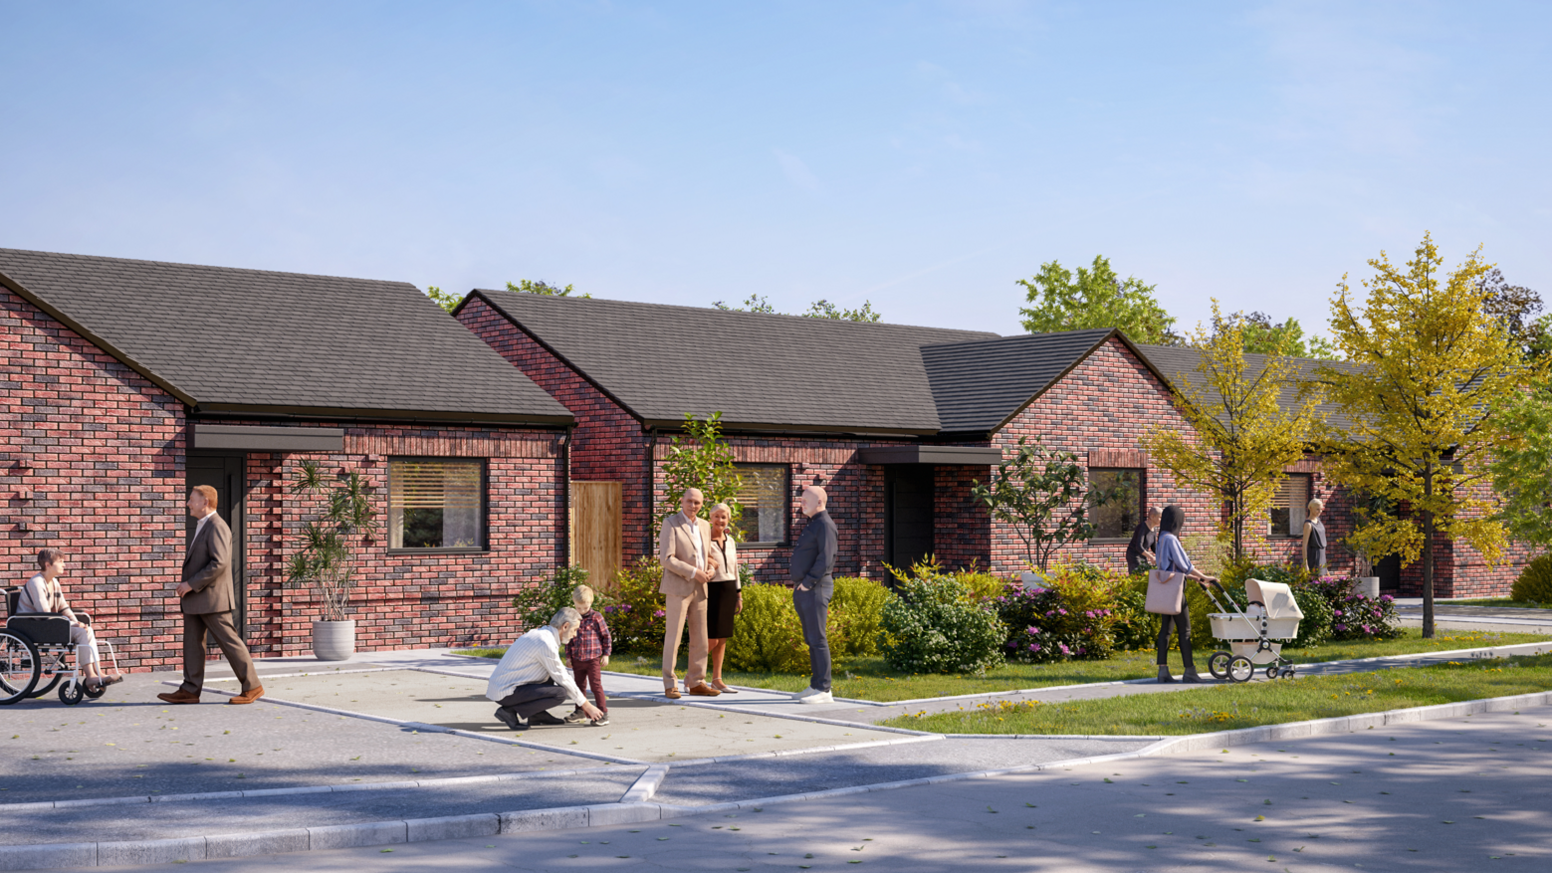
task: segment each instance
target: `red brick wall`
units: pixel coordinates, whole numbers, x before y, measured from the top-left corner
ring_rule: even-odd
[[[67,570],[61,582],[72,605],[92,613],[104,636],[116,643],[121,667],[143,670],[164,662],[168,652],[178,651],[182,620],[172,595],[183,557],[182,465],[184,412],[180,402],[11,292],[0,287],[0,409],[0,493],[6,498],[0,559],[5,586],[21,585],[36,572],[35,552],[42,547],[58,547],[67,553]]]
[[[466,303],[458,317],[462,323],[562,404],[576,417],[571,454],[572,477],[578,481],[615,481],[623,483],[623,544],[627,562],[643,553],[647,541],[655,532],[650,510],[654,497],[646,483],[645,458],[647,437],[640,422],[596,387],[482,300],[475,298]]]

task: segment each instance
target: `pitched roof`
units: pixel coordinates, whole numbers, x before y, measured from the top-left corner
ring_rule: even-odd
[[[994,431],[1112,335],[1118,335],[1114,329],[1095,329],[1057,333],[1015,336],[976,341],[924,346],[921,352],[936,402],[942,433],[988,433]]]
[[[1188,388],[1203,392],[1209,391],[1204,376],[1197,368],[1202,359],[1202,352],[1197,348],[1178,346],[1139,345],[1139,350],[1151,361],[1175,391],[1182,393]],[[1279,388],[1278,403],[1283,409],[1291,412],[1300,406],[1300,384],[1314,379],[1319,368],[1328,367],[1339,372],[1352,369],[1356,366],[1346,361],[1330,361],[1302,358],[1291,358],[1295,371],[1294,378],[1284,382]],[[1317,408],[1334,427],[1345,428],[1350,420],[1336,404],[1323,404]],[[1252,378],[1264,369],[1269,356],[1263,354],[1245,353],[1247,372]],[[1209,396],[1209,402],[1217,402],[1217,397]]]
[[[675,425],[688,413],[703,416],[720,410],[724,424],[738,429],[805,430],[855,433],[932,434],[940,429],[939,415],[920,350],[923,345],[994,338],[992,333],[877,323],[867,323],[667,305],[483,290],[474,292],[648,425]]]
[[[408,283],[0,249],[0,281],[200,412],[261,413],[556,424],[572,422],[571,413]]]

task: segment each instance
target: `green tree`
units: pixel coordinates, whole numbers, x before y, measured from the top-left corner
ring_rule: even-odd
[[[1190,343],[1201,351],[1197,381],[1177,377],[1174,404],[1193,429],[1189,435],[1155,423],[1140,442],[1157,464],[1173,474],[1177,484],[1216,494],[1229,507],[1223,535],[1231,544],[1235,561],[1245,558],[1245,525],[1251,518],[1263,518],[1287,466],[1302,460],[1317,418],[1318,392],[1309,392],[1294,409],[1286,409],[1279,400],[1285,385],[1297,379],[1297,369],[1283,352],[1290,342],[1286,334],[1257,370],[1246,360],[1246,321],[1220,317],[1217,300],[1211,301],[1215,331],[1198,328]]]
[[[705,419],[696,419],[690,413],[685,414],[684,433],[673,437],[662,465],[664,488],[659,504],[658,517],[661,522],[680,510],[680,500],[685,490],[692,487],[700,489],[706,499],[700,515],[709,519],[710,507],[719,502],[727,503],[731,511],[734,535],[737,536],[737,523],[741,515],[741,507],[736,497],[743,484],[735,466],[733,452],[723,438],[720,424],[721,412],[717,411]]]
[[[1503,410],[1502,435],[1494,451],[1490,467],[1495,489],[1503,501],[1500,514],[1510,535],[1519,540],[1546,549],[1552,548],[1552,513],[1547,510],[1552,504],[1552,389],[1544,384],[1513,399]]]
[[[1091,539],[1094,529],[1086,514],[1092,504],[1102,504],[1104,500],[1086,499],[1087,482],[1085,470],[1072,452],[1048,449],[1039,441],[1031,444],[1021,437],[1015,455],[1000,464],[987,484],[972,480],[972,497],[986,507],[993,518],[1011,525],[1023,544],[1029,565],[1045,570],[1053,553],[1065,544]]]
[[[1055,261],[1044,264],[1034,278],[1018,281],[1026,290],[1029,307],[1021,308],[1024,328],[1032,334],[1097,328],[1118,328],[1135,342],[1177,346],[1181,339],[1172,331],[1176,320],[1165,311],[1155,298],[1155,286],[1144,284],[1133,276],[1121,281],[1105,257],[1097,255],[1089,268],[1078,267],[1075,275]]]
[[[459,296],[444,291],[437,286],[428,286],[427,294],[431,299],[445,310],[450,313],[455,309],[462,300]]]
[[[521,279],[517,283],[507,282],[506,289],[512,292],[537,294],[543,296],[570,297],[574,292],[574,285],[568,284],[563,288],[540,281]],[[591,298],[591,294],[579,294],[580,298]]]
[[[1348,540],[1373,555],[1398,554],[1408,563],[1423,559],[1424,638],[1434,636],[1434,537],[1437,532],[1473,545],[1489,563],[1498,561],[1505,545],[1505,527],[1479,485],[1492,474],[1488,465],[1510,418],[1503,414],[1520,394],[1522,386],[1543,376],[1544,370],[1528,362],[1502,323],[1487,307],[1481,280],[1491,267],[1480,260],[1480,249],[1454,270],[1441,276],[1443,259],[1427,233],[1404,268],[1393,267],[1384,253],[1368,262],[1376,274],[1363,282],[1368,298],[1360,304],[1343,276],[1330,324],[1337,346],[1352,367],[1323,366],[1318,374],[1330,400],[1341,409],[1344,425],[1323,427],[1330,476],[1355,492],[1381,497],[1406,512],[1374,518],[1357,528]]]
[[[1254,354],[1283,355],[1291,357],[1330,360],[1337,359],[1335,347],[1326,338],[1318,336],[1306,336],[1301,324],[1293,316],[1277,324],[1264,312],[1257,311],[1252,313],[1237,312],[1221,317],[1214,315],[1214,332],[1220,332],[1234,325],[1241,330],[1245,352]]]
[[[873,323],[881,320],[881,314],[872,308],[870,301],[865,301],[861,308],[847,309],[824,299],[813,302],[808,311],[800,314],[805,317]],[[768,314],[786,314],[778,312],[765,296],[752,294],[740,305],[731,305],[721,300],[712,302],[715,308],[725,311],[738,311]]]

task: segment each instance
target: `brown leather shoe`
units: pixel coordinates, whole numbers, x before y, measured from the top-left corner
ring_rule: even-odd
[[[703,682],[689,688],[688,693],[693,696],[699,696],[714,697],[719,696],[721,692]]]
[[[230,705],[236,705],[249,704],[253,702],[264,695],[264,690],[262,686],[256,686],[248,691],[235,696],[226,702]]]
[[[158,693],[157,698],[169,704],[197,704],[200,699],[200,695],[187,692],[180,690],[168,693]]]
[[[664,696],[669,699],[680,699],[681,695],[677,688],[671,687],[665,689]]]

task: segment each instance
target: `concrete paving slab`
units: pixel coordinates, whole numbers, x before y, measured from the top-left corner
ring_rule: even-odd
[[[6,811],[0,815],[0,846],[75,842],[87,837],[106,842],[151,841],[218,834],[227,839],[242,833],[286,834],[302,828],[313,831],[311,848],[318,849],[320,839],[337,841],[328,846],[366,845],[371,833],[363,833],[356,825],[389,822],[411,841],[468,835],[499,814],[522,810],[617,802],[642,774],[644,768],[608,767],[566,776],[499,783],[440,786],[393,790],[269,796],[188,803],[142,804],[135,806],[94,806],[52,810]],[[241,847],[234,843],[224,851],[231,855]],[[456,817],[455,822],[425,820]]]
[[[550,746],[561,752],[580,751],[648,762],[801,749],[898,738],[896,733],[857,726],[838,726],[769,718],[623,694],[610,698],[611,725],[606,727],[576,726],[537,727],[516,734],[494,719],[495,704],[484,697],[485,680],[444,673],[407,670],[383,672],[296,676],[266,680],[266,694],[275,699],[354,712],[368,715]]]
[[[386,869],[408,873],[606,870],[738,870],[1041,871],[1083,873],[1121,871],[1428,871],[1487,870],[1541,873],[1552,861],[1552,707],[1390,727],[1385,730],[1163,757],[811,800],[647,823],[399,846],[390,856],[374,848],[205,862],[212,873]],[[171,873],[182,866],[155,865],[142,873]]]
[[[223,698],[210,693],[200,705],[170,706],[154,699],[166,674],[133,674],[99,700],[66,707],[54,697],[19,703],[0,711],[0,804],[91,798],[162,795],[393,782],[538,770],[612,766],[600,761],[435,733],[418,733],[389,724],[272,705],[226,706]]]

